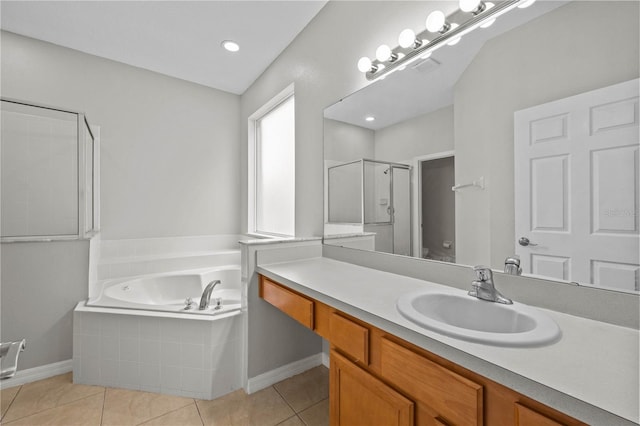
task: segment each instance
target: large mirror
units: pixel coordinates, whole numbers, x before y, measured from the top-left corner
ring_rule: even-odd
[[[640,291],[638,84],[639,70],[639,3],[623,1],[539,1],[525,9],[515,9],[502,16],[489,28],[474,30],[454,46],[443,46],[431,55],[381,79],[325,109],[324,116],[325,214],[325,243],[468,265],[485,264],[502,271],[507,257],[518,256],[525,274],[628,292]],[[429,13],[430,3],[425,1],[425,15]]]

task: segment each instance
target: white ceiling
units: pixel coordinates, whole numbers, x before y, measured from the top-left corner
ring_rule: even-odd
[[[324,6],[327,1],[61,1],[4,1],[0,3],[2,29],[178,78],[241,95],[260,75]],[[240,44],[240,52],[229,53],[221,47],[221,41],[231,39]]]

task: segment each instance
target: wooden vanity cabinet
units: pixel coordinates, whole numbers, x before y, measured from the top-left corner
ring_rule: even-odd
[[[329,322],[330,343],[355,361],[367,366],[369,365],[369,329],[365,326],[358,324],[336,312],[331,312]]]
[[[266,301],[307,327],[313,330],[314,324],[314,301],[270,280],[264,276],[260,276],[259,289],[259,296]]]
[[[330,388],[330,421],[332,426],[384,426],[388,425],[449,426],[457,425],[522,426],[577,426],[586,424],[501,385],[334,308],[261,276],[260,281],[260,297],[294,318],[330,342],[331,349]]]
[[[432,419],[444,424],[459,425],[483,425],[483,386],[449,370],[390,340],[383,337],[381,343],[381,377],[405,393],[418,403],[422,410],[419,414],[419,420]],[[427,420],[422,424],[429,424]]]
[[[561,426],[562,424],[543,415],[516,402],[515,407],[516,423],[515,421],[516,426]]]
[[[330,355],[331,364],[330,375],[330,425],[364,425],[414,426],[414,403],[376,377],[339,354],[336,350],[332,349]]]

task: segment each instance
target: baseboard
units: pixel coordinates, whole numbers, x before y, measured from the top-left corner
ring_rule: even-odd
[[[303,359],[302,359],[256,376],[248,379],[246,393],[251,394],[256,392],[295,375],[299,374],[319,365],[323,364],[323,357],[322,352]]]
[[[0,381],[0,388],[4,389],[25,384],[44,379],[54,376],[70,372],[72,371],[72,359],[36,367],[24,370],[18,370],[13,377]]]

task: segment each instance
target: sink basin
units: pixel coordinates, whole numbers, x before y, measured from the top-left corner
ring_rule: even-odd
[[[465,340],[492,345],[521,347],[528,346],[538,346],[551,343],[557,340],[561,334],[559,327],[548,315],[532,307],[515,302],[511,305],[485,301],[473,297],[462,291],[420,290],[422,291],[405,294],[398,299],[396,306],[401,315],[420,326],[443,334]]]

